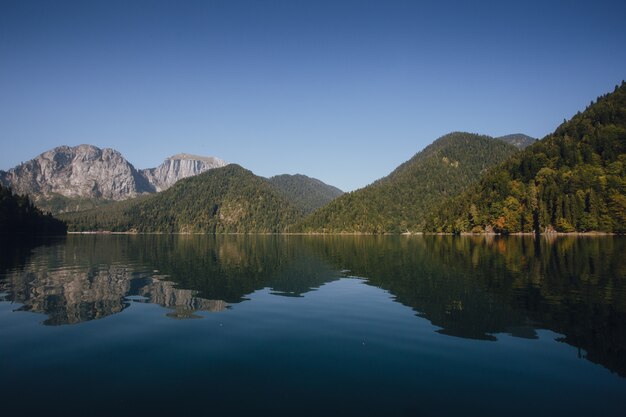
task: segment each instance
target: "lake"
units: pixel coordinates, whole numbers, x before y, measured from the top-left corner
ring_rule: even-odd
[[[123,416],[128,415],[408,416],[457,415],[555,416],[623,416],[626,403],[626,237],[578,237],[318,236],[72,235],[36,244],[3,243],[0,264],[0,402],[3,415]]]

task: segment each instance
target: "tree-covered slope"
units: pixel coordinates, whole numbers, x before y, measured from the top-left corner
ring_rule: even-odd
[[[303,232],[331,232],[392,233],[422,230],[425,216],[429,214],[444,200],[461,192],[478,179],[482,172],[517,152],[515,147],[487,136],[459,132],[455,132],[440,138],[393,171],[390,175],[362,189],[343,195],[307,217],[296,229]]]
[[[45,214],[36,207],[35,207],[27,196],[14,194],[11,189],[0,185],[0,237],[12,237],[17,235],[28,236],[65,234],[67,230],[66,225],[62,222],[54,218],[49,214]]]
[[[296,206],[302,209],[305,213],[309,213],[327,204],[331,201],[343,194],[343,191],[314,178],[299,174],[293,175],[283,174],[269,178],[269,182],[287,198],[291,202]]]
[[[475,231],[493,231],[502,233],[558,231],[562,232],[581,231],[626,232],[626,83],[622,83],[614,92],[602,97],[559,127],[552,133],[487,173],[480,182],[454,201],[443,207],[428,220],[428,229],[434,231],[456,232]]]
[[[300,211],[292,205],[264,179],[237,165],[232,164],[221,168],[216,168],[197,176],[181,180],[169,189],[158,194],[113,204],[99,209],[83,212],[63,215],[71,231],[99,230],[120,231],[197,233],[215,233],[280,232],[300,218]]]

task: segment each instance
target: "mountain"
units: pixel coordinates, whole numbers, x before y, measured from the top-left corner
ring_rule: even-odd
[[[109,148],[101,149],[91,145],[80,145],[75,147],[62,146],[43,153],[30,161],[21,164],[7,172],[0,172],[0,180],[6,186],[10,186],[16,192],[33,196],[47,196],[58,194],[67,197],[85,197],[118,200],[136,196],[150,190],[150,185],[124,157],[117,151]]]
[[[294,175],[284,174],[269,178],[269,182],[277,189],[291,202],[296,206],[302,208],[303,212],[307,214],[327,204],[334,199],[342,195],[343,191],[333,186],[326,184],[320,180],[299,174]]]
[[[393,233],[422,230],[424,218],[436,207],[447,198],[458,194],[478,179],[485,170],[519,151],[515,147],[490,137],[461,132],[456,132],[441,137],[409,160],[401,165],[388,176],[362,189],[345,194],[313,213],[297,226],[297,230],[304,232],[326,232]]]
[[[0,238],[6,237],[23,236],[52,235],[61,235],[66,234],[67,229],[65,224],[48,214],[44,214],[37,208],[32,203],[27,196],[14,194],[10,189],[0,185]]]
[[[626,233],[626,83],[622,82],[613,92],[602,97],[561,125],[554,132],[485,174],[481,181],[454,201],[442,207],[428,222],[428,230],[452,232],[481,231],[505,233],[526,232],[550,232],[597,231]]]
[[[212,169],[199,175],[181,180],[167,190],[160,193],[112,204],[106,207],[77,213],[68,213],[59,217],[67,221],[69,230],[74,231],[95,230],[182,233],[272,233],[285,231],[287,226],[301,219],[301,212],[284,197],[266,180],[235,164],[231,164],[224,167]]]
[[[225,162],[215,158],[180,154],[168,158],[157,168],[138,170],[123,157],[118,151],[107,148],[101,149],[92,145],[80,145],[75,147],[61,146],[45,152],[33,159],[7,171],[0,171],[0,184],[10,187],[18,193],[29,195],[38,207],[53,213],[90,209],[112,202],[136,197],[145,193],[152,193],[166,189],[180,179],[201,173],[215,167],[224,166]]]
[[[160,192],[170,187],[181,179],[197,175],[211,169],[225,166],[226,162],[214,157],[205,157],[181,153],[168,158],[158,167],[141,170],[139,172],[148,182],[153,187],[153,191]]]
[[[516,147],[522,150],[536,142],[536,139],[524,134],[518,134],[511,134],[495,138],[502,141],[503,141]]]

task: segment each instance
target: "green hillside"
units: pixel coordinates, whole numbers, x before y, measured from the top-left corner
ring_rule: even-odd
[[[559,127],[552,133],[486,174],[478,184],[451,203],[444,206],[428,219],[428,230],[445,232],[492,231],[501,233],[558,231],[563,232],[581,231],[626,232],[626,83],[622,83],[614,92],[602,97]]]
[[[70,231],[92,231],[96,230],[152,232],[201,233],[260,233],[283,232],[288,225],[300,219],[300,211],[292,205],[264,179],[237,165],[232,164],[221,168],[213,169],[202,174],[179,181],[169,189],[157,194],[112,204],[102,208],[78,213],[65,214],[60,216],[67,221]]]
[[[91,197],[67,197],[60,194],[50,194],[52,195],[43,196],[31,195],[35,203],[41,210],[52,213],[54,215],[65,213],[83,211],[105,206],[114,203],[113,200]]]
[[[0,237],[13,237],[18,235],[27,236],[56,235],[65,234],[67,230],[66,225],[62,222],[54,218],[49,214],[45,214],[33,204],[27,196],[14,194],[10,189],[0,185]]]
[[[300,208],[307,214],[327,204],[331,201],[343,194],[343,191],[314,178],[299,174],[293,175],[283,174],[269,178],[269,182],[277,189],[291,202],[296,206]]]
[[[422,230],[424,219],[436,207],[449,197],[457,195],[478,179],[485,170],[501,162],[518,151],[515,147],[487,136],[459,132],[455,132],[440,138],[393,171],[390,175],[362,189],[341,196],[309,216],[294,229],[304,232],[393,233]]]

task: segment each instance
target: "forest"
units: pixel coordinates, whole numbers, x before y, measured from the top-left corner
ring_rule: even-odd
[[[112,204],[97,209],[61,215],[72,231],[154,232],[163,233],[274,233],[286,231],[287,226],[294,223],[302,216],[302,212],[288,201],[264,179],[235,164],[231,164],[221,168],[215,168],[197,176],[181,180],[167,190],[160,193]]]
[[[583,111],[561,125],[554,132],[485,174],[478,183],[461,195],[431,213],[426,222],[425,230],[432,232],[492,232],[506,234],[524,232],[536,233],[563,232],[588,232],[592,231],[622,233],[626,232],[626,83],[622,82],[612,93],[600,97]]]
[[[56,219],[48,213],[45,214],[32,203],[28,196],[14,194],[11,189],[0,185],[0,237],[15,236],[30,236],[63,235],[68,231],[65,223]]]
[[[400,233],[422,231],[425,217],[430,214],[447,199],[460,193],[473,183],[490,167],[519,152],[517,148],[502,141],[486,136],[462,132],[454,132],[438,139],[385,177],[362,189],[342,195],[303,220],[295,229],[304,232],[349,233]]]

